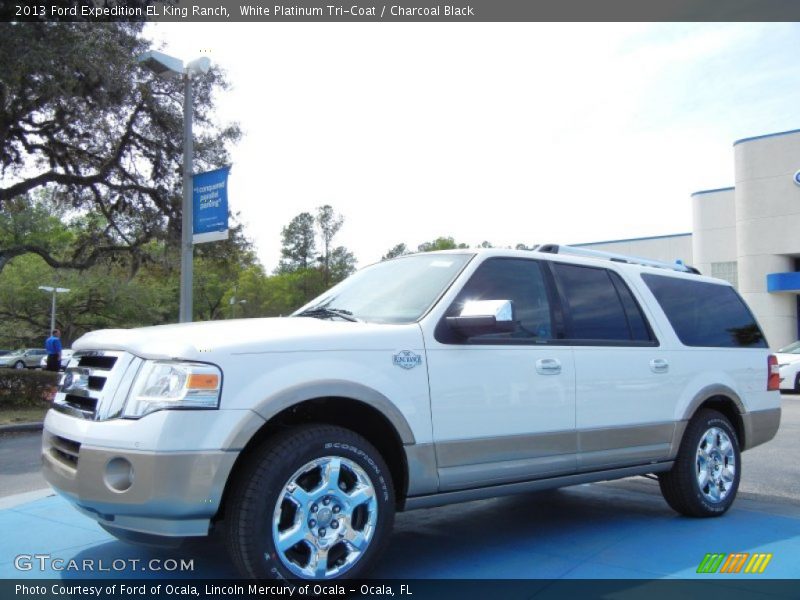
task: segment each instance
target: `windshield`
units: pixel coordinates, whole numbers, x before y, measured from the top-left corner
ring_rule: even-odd
[[[398,258],[374,264],[359,271],[299,309],[292,316],[299,316],[302,312],[319,311],[315,316],[326,313],[319,309],[328,309],[328,318],[334,318],[334,311],[364,321],[386,323],[410,323],[419,319],[448,287],[474,254],[421,254]]]
[[[800,341],[797,341],[785,347],[778,350],[778,353],[783,353],[800,354]]]

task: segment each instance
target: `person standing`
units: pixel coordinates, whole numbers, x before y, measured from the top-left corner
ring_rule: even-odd
[[[61,358],[62,348],[60,337],[60,330],[55,329],[51,331],[51,336],[45,341],[45,347],[47,354],[47,364],[46,369],[50,371],[59,371]]]

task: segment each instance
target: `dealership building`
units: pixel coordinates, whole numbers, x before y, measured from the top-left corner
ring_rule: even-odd
[[[753,310],[773,349],[782,347],[800,338],[798,327],[798,300],[800,292],[800,156],[800,129],[738,140],[734,144],[735,172],[733,186],[691,193],[693,232],[662,236],[579,244],[583,247],[671,262],[679,259],[698,268],[703,274],[725,279],[733,284]]]

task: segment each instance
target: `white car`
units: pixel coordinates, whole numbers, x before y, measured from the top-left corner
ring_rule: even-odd
[[[60,370],[65,370],[69,363],[69,361],[73,354],[73,350],[69,349],[63,349],[61,354],[60,363]],[[47,354],[40,360],[40,368],[45,369],[47,366]]]
[[[657,474],[665,501],[679,513],[696,517],[719,517],[732,505],[743,473],[740,452],[773,439],[780,422],[779,368],[751,311],[729,283],[701,275],[688,267],[551,245],[532,251],[460,250],[403,256],[364,268],[288,317],[181,324],[140,329],[95,331],[80,338],[43,427],[43,472],[49,483],[79,509],[121,540],[140,541],[208,535],[212,528],[223,528],[232,559],[244,577],[328,580],[365,575],[389,539],[395,512],[643,474]]]
[[[800,341],[795,342],[778,350],[776,354],[778,361],[781,381],[780,384],[780,389],[784,391],[791,391],[800,393]]]

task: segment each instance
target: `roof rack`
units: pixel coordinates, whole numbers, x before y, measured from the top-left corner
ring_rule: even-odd
[[[544,244],[535,248],[536,251],[545,253],[556,254],[567,254],[630,264],[634,264],[672,270],[700,275],[700,271],[692,266],[686,265],[678,259],[675,263],[670,263],[649,259],[629,256],[597,250],[593,250],[571,246],[554,244]]]

